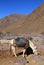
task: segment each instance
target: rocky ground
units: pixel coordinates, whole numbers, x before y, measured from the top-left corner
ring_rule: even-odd
[[[24,59],[22,56],[23,55],[18,55],[18,57],[17,58],[9,54],[11,53],[8,51],[0,51],[0,65],[44,65],[44,36],[43,35],[39,35],[35,36],[37,35],[32,35],[34,44],[36,45],[39,53],[39,55],[31,54],[27,56],[26,54]],[[21,49],[20,47],[20,49],[19,52]],[[17,49],[17,51],[18,51],[18,50]]]

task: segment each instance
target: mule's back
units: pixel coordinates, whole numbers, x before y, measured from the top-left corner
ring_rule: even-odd
[[[26,39],[24,38],[17,38],[16,41],[16,45],[20,47],[21,46],[22,47],[23,45],[24,47],[26,43]]]

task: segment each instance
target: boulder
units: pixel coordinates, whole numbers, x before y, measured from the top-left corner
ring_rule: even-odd
[[[26,59],[22,57],[18,57],[14,62],[14,65],[25,65],[27,63]]]
[[[36,46],[38,51],[40,54],[40,55],[44,56],[44,38],[38,37],[33,37],[33,42]]]
[[[39,55],[33,55],[35,54],[31,55],[30,55],[26,57],[27,61],[29,61],[29,63],[27,64],[26,62],[26,65],[40,65],[44,65],[44,57]]]

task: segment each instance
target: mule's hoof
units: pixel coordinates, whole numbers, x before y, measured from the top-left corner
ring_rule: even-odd
[[[29,63],[29,61],[26,62]]]
[[[18,57],[14,55],[13,55],[13,57]]]
[[[17,55],[14,56],[17,58]]]
[[[23,57],[25,57],[24,55]]]
[[[17,58],[17,55],[14,56]]]
[[[14,57],[16,55],[11,55]]]

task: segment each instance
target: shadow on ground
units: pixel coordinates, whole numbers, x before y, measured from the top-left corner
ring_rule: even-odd
[[[28,55],[33,54],[33,51],[29,46],[26,50],[25,54]],[[16,55],[18,56],[23,54],[23,52],[22,52],[21,52]]]

